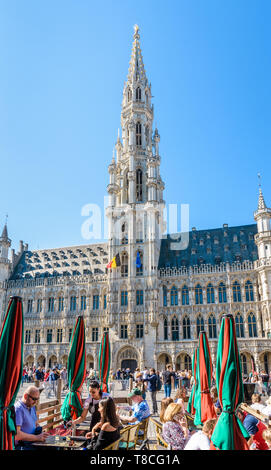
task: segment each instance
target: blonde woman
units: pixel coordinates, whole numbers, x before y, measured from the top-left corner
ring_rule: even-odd
[[[169,404],[173,403],[173,399],[170,397],[166,398],[163,398],[161,401],[160,420],[162,424],[163,422],[164,424],[164,415],[167,408]]]
[[[170,447],[170,449],[175,450],[183,450],[186,444],[189,437],[189,432],[187,422],[185,415],[183,405],[176,403],[170,403],[166,409],[163,420],[162,436],[165,441]]]

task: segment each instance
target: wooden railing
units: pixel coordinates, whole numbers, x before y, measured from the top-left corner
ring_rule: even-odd
[[[48,431],[63,423],[63,419],[61,413],[61,400],[62,380],[58,378],[57,383],[57,389],[56,398],[42,403],[38,402],[36,406],[36,410],[38,418],[38,424],[42,427],[44,431]],[[39,381],[35,381],[35,386],[40,388],[40,385]]]
[[[241,410],[253,416],[257,419],[264,423],[267,427],[271,428],[271,421],[270,416],[265,415],[259,412],[259,411],[252,408],[248,405],[244,403],[243,402],[240,406]]]

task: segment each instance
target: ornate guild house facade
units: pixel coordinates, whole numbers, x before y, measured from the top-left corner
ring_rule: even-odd
[[[19,251],[10,250],[11,241],[5,224],[0,240],[0,303],[2,320],[10,295],[22,296],[25,327],[24,363],[30,366],[39,364],[46,367],[67,363],[70,336],[77,316],[83,314],[86,330],[87,368],[93,367],[97,369],[100,341],[104,331],[109,330],[112,355],[112,370],[125,367],[154,367],[160,371],[170,362],[176,370],[190,368],[194,349],[198,342],[198,333],[203,329],[207,330],[213,361],[215,362],[221,317],[225,313],[232,313],[235,318],[238,341],[244,373],[249,373],[253,368],[271,370],[271,209],[267,208],[260,188],[257,211],[253,212],[255,223],[230,228],[226,223],[221,228],[205,230],[192,229],[189,233],[189,242],[185,249],[179,249],[183,234],[161,236],[164,230],[163,213],[165,205],[163,198],[164,184],[160,175],[159,134],[157,128],[153,131],[153,111],[151,86],[146,76],[139,41],[139,29],[135,27],[133,46],[128,76],[124,86],[121,116],[121,138],[118,137],[113,158],[109,166],[108,203],[106,214],[108,221],[108,241],[104,243],[32,251],[21,241]],[[113,258],[120,260],[116,267],[106,267]]]

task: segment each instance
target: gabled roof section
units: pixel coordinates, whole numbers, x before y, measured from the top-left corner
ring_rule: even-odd
[[[228,263],[248,261],[253,261],[258,259],[257,247],[254,240],[254,236],[257,232],[257,225],[253,224],[243,226],[229,227],[225,223],[222,228],[203,230],[193,230],[189,232],[189,242],[187,248],[183,250],[176,250],[177,242],[182,240],[183,234],[179,234],[167,235],[166,238],[162,239],[158,267],[158,269],[167,268],[176,268],[187,267],[206,264],[214,265],[218,265],[222,263]]]

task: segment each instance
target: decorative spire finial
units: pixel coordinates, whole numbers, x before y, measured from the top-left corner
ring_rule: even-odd
[[[266,204],[265,203],[262,191],[261,184],[261,178],[262,178],[260,173],[258,173],[259,185],[259,195],[258,206],[258,210],[262,210],[267,208]]]
[[[139,27],[136,23],[134,26],[134,39],[139,39],[140,35],[139,37]]]

